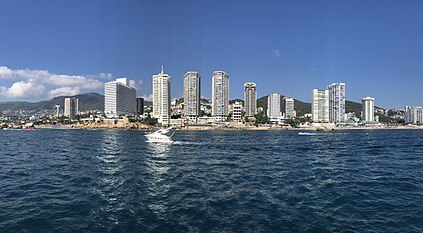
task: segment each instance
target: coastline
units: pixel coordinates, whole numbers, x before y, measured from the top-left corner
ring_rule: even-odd
[[[283,131],[287,130],[294,131],[326,131],[324,132],[332,131],[355,130],[419,130],[423,129],[423,126],[384,126],[352,127],[328,127],[324,126],[320,127],[300,127],[296,128],[288,126],[258,126],[250,125],[251,126],[243,125],[222,126],[210,125],[189,125],[182,127],[175,127],[176,130],[193,131],[232,131],[230,130],[239,131]],[[36,128],[43,129],[108,129],[131,130],[148,130],[148,131],[160,129],[162,127],[152,126],[146,125],[141,123],[127,122],[118,122],[113,124],[107,123],[86,123],[82,124],[80,123],[68,125],[61,125],[59,128],[55,125],[49,124],[37,125]]]

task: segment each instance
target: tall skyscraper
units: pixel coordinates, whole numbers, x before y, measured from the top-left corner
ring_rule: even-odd
[[[410,124],[422,124],[423,122],[423,108],[420,106],[406,106],[405,111],[405,123]]]
[[[374,111],[374,103],[375,99],[371,97],[366,97],[362,99],[362,120],[367,123],[368,122],[375,122]]]
[[[281,116],[281,95],[277,93],[272,93],[268,95],[268,105],[267,114],[269,118],[276,118]]]
[[[136,89],[130,86],[128,78],[119,78],[115,80],[117,81],[113,81],[105,83],[105,113],[107,117],[113,117],[126,116],[134,114],[136,110]]]
[[[79,102],[78,98],[74,97],[70,98],[65,98],[64,103],[64,116],[68,117],[71,119],[75,118],[78,114],[79,110]]]
[[[229,75],[223,71],[214,71],[212,77],[212,117],[214,117],[216,121],[221,121],[225,120],[225,117],[228,116],[229,110]]]
[[[253,82],[248,82],[244,84],[244,94],[245,116],[254,116],[256,113],[257,103],[257,99],[256,84]]]
[[[282,105],[282,112],[284,115],[285,119],[290,119],[295,118],[296,113],[295,115],[294,103],[294,99],[290,97],[286,96],[283,98]]]
[[[344,122],[345,120],[345,83],[334,83],[328,86],[329,94],[329,121],[335,123],[340,122]]]
[[[137,97],[136,100],[136,114],[139,115],[143,115],[144,113],[144,99],[140,97]]]
[[[193,121],[197,119],[200,115],[200,102],[201,94],[200,89],[201,85],[201,77],[199,73],[195,72],[187,72],[184,76],[184,109],[185,115],[188,120]]]
[[[164,73],[163,66],[162,67],[161,73],[152,76],[153,82],[153,117],[158,119],[158,123],[164,125],[169,125],[170,123],[171,106],[170,101],[171,96],[170,93],[170,81],[171,77],[168,74]]]
[[[312,101],[311,105],[312,109],[312,118],[313,122],[320,123],[325,123],[329,122],[329,91],[327,90],[323,90],[313,89],[312,94]]]

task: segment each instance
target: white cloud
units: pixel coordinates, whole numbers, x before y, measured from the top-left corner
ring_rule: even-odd
[[[59,96],[72,96],[76,95],[80,93],[80,89],[77,87],[60,87],[62,88],[58,88],[51,90],[48,91],[49,98],[51,98]]]
[[[137,86],[137,84],[135,80],[129,80],[129,85],[132,87],[136,88]]]
[[[147,94],[149,95],[144,95],[140,97],[142,98],[146,101],[152,101],[153,99],[153,95],[151,94]]]
[[[30,82],[36,82],[42,84],[55,86],[60,87],[77,87],[81,89],[93,90],[101,88],[104,84],[92,77],[77,75],[53,74],[46,70],[33,70],[27,69],[23,70],[21,69],[13,70],[5,66],[0,66],[0,79],[12,80],[16,80]],[[110,78],[113,76],[110,74],[100,73],[97,77]]]
[[[111,73],[101,73],[97,76],[100,78],[107,80],[111,80],[113,76]]]
[[[91,78],[87,78],[83,76],[57,75],[53,74],[46,78],[40,80],[45,84],[47,84],[62,87],[66,87],[70,86],[77,87],[83,89],[93,90],[101,88],[104,84],[99,81]]]
[[[13,85],[9,88],[4,87],[0,87],[0,95],[7,98],[13,99],[34,98],[38,98],[43,95],[45,88],[43,85],[31,81],[27,82],[23,81],[19,81],[12,84]]]
[[[273,56],[278,57],[282,56],[281,55],[281,53],[279,49],[272,49],[272,52]]]

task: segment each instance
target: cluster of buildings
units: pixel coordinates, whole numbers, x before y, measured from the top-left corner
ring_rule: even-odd
[[[229,120],[236,122],[242,122],[251,119],[253,120],[255,115],[264,110],[257,107],[257,85],[253,82],[248,82],[244,84],[244,102],[238,101],[230,104],[229,97],[229,81],[230,77],[225,71],[214,71],[212,75],[212,86],[211,113],[209,117],[204,117],[203,110],[201,103],[201,76],[198,72],[190,71],[184,75],[184,90],[183,103],[179,109],[182,115],[183,123],[188,124],[215,123],[217,124]],[[346,114],[345,95],[345,83],[333,83],[323,90],[313,89],[312,93],[311,114],[312,122],[327,123],[334,123],[339,124],[347,121],[350,116]],[[136,89],[130,86],[128,78],[119,78],[114,81],[109,82],[105,84],[105,113],[107,117],[112,118],[128,115],[140,114],[144,114],[144,100],[141,98],[136,98]],[[156,118],[161,125],[171,125],[171,119],[172,107],[171,100],[171,76],[164,72],[162,65],[161,72],[152,76],[152,94],[153,100],[152,117]],[[281,123],[286,119],[292,119],[296,117],[295,102],[293,98],[288,96],[283,97],[277,93],[272,93],[268,95],[267,115],[271,123]],[[362,122],[369,124],[378,122],[377,116],[375,119],[374,98],[367,97],[362,99],[362,114],[361,118]]]
[[[347,122],[350,117],[346,112],[346,100],[345,83],[333,83],[325,89],[313,89],[312,91],[311,114],[313,122],[326,123],[332,123],[341,124]],[[364,97],[362,101],[361,121],[366,124],[371,124],[378,123],[378,118],[374,115],[375,109],[375,104],[374,106],[375,99],[371,97]]]

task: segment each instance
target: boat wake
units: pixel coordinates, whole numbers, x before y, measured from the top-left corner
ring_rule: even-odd
[[[318,133],[304,132],[299,132],[298,135],[305,136],[309,136],[318,135]]]
[[[200,145],[205,143],[197,142],[181,141],[175,141],[174,140],[173,145]]]

